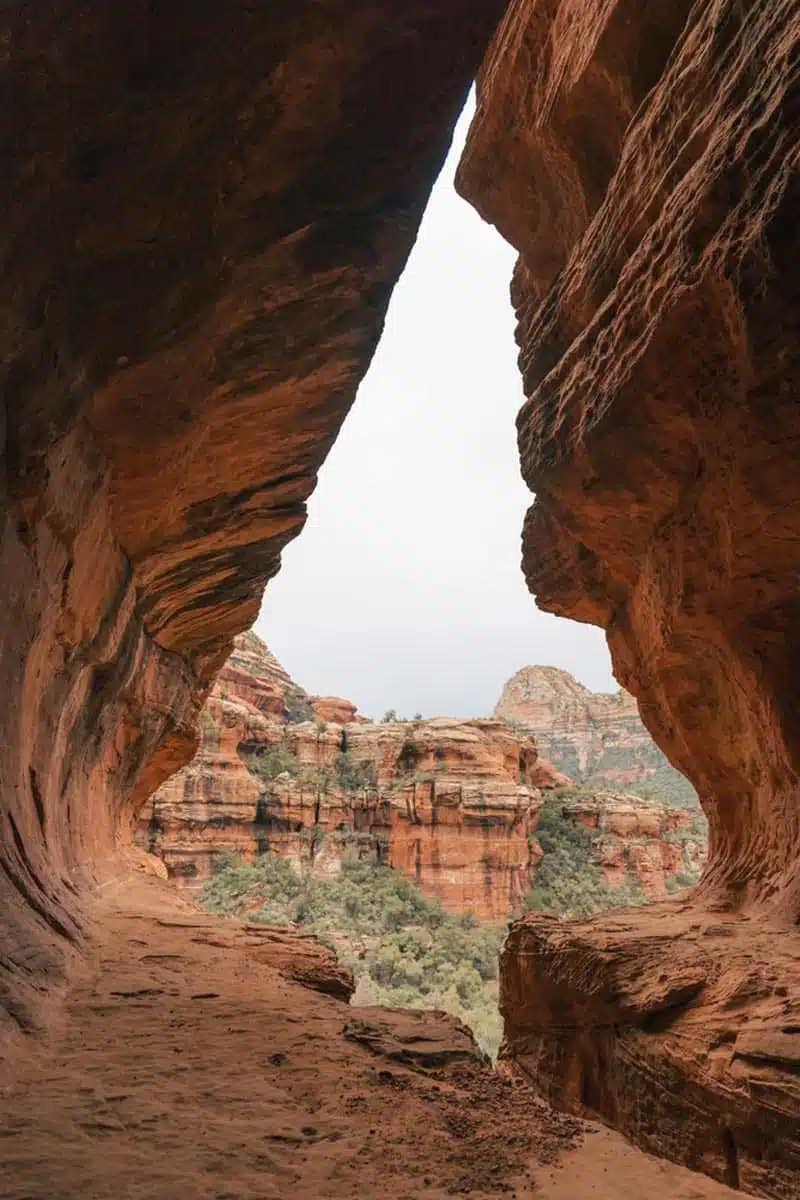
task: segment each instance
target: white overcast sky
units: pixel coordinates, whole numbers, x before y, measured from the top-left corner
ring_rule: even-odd
[[[489,715],[507,678],[523,665],[534,663],[564,667],[594,690],[616,690],[602,631],[538,612],[520,570],[520,534],[524,513],[532,498],[519,474],[514,420],[522,399],[508,289],[515,253],[453,190],[453,177],[473,105],[459,122],[448,160],[434,189],[409,263],[393,294],[382,340],[335,446],[322,469],[304,532],[284,551],[282,572],[269,585],[256,629],[296,681],[311,693],[347,696],[367,715],[378,716],[391,707],[401,715]]]

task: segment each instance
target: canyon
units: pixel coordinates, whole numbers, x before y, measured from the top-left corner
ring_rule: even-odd
[[[530,1082],[555,1105],[609,1123],[639,1146],[714,1177],[695,1181],[600,1132],[527,1194],[582,1197],[599,1181],[608,1196],[746,1193],[791,1200],[800,1174],[800,808],[800,739],[795,678],[798,632],[798,226],[797,7],[793,0],[706,0],[640,5],[625,0],[421,0],[255,6],[249,3],[10,6],[2,13],[3,175],[0,461],[0,672],[8,702],[0,709],[0,1061],[9,1195],[106,1196],[124,1179],[131,1195],[173,1195],[203,1159],[198,1195],[219,1196],[227,1172],[253,1197],[271,1170],[315,1195],[375,1191],[370,1118],[330,1125],[344,1097],[376,1103],[381,1044],[393,1064],[439,1036],[377,1029],[373,1013],[345,1038],[341,1003],[251,964],[246,932],[232,944],[224,921],[202,928],[152,874],[164,866],[130,844],[141,807],[196,751],[201,710],[238,634],[252,624],[285,544],[303,528],[306,501],[368,365],[464,97],[477,73],[477,109],[457,179],[462,192],[520,253],[512,284],[525,402],[517,422],[523,475],[535,498],[523,528],[523,572],[540,608],[605,628],[616,674],[657,745],[693,785],[709,822],[709,862],[693,891],[640,909],[573,922],[530,913],[514,923],[500,961],[505,1037],[498,1075],[408,1082],[382,1107],[405,1189],[419,1185],[417,1165],[447,1159],[430,1195],[472,1187],[452,1163],[479,1142],[480,1123],[459,1121],[472,1096],[493,1115],[493,1135],[526,1122],[526,1147],[500,1170],[501,1191],[518,1182],[537,1141]],[[297,1034],[286,1085],[271,1086],[260,1053]],[[349,1158],[312,1163],[319,1111]],[[498,1191],[478,1155],[468,1159],[477,1195]],[[240,1040],[238,1054],[203,1050],[215,1036]],[[265,1111],[276,1117],[267,1145],[251,1136]],[[292,1177],[286,1145],[308,1149]]]
[[[337,871],[344,853],[356,853],[399,870],[453,913],[472,912],[483,921],[503,921],[523,910],[542,852],[535,835],[543,793],[558,793],[572,782],[539,757],[534,741],[509,731],[500,721],[449,719],[367,722],[347,700],[309,696],[277,662],[263,642],[252,632],[240,635],[200,715],[200,743],[194,759],[162,785],[142,811],[137,830],[137,844],[162,858],[173,881],[197,890],[226,852],[249,858],[271,851],[318,875]],[[704,830],[695,828],[690,813],[628,795],[599,790],[566,800],[562,810],[596,835],[592,857],[612,887],[629,877],[638,882],[647,898],[665,898],[673,879],[700,868],[705,855]]]
[[[214,859],[227,850],[249,857],[270,851],[320,872],[335,871],[343,853],[354,850],[400,870],[455,912],[473,911],[485,920],[503,920],[519,907],[532,882],[535,854],[533,832],[540,802],[539,781],[550,777],[530,739],[519,739],[495,721],[435,720],[407,722],[332,721],[318,715],[354,717],[355,706],[339,699],[310,697],[286,676],[282,691],[312,720],[277,720],[272,709],[271,654],[254,633],[243,634],[201,713],[201,743],[193,762],[166,781],[141,813],[138,843],[163,858],[172,877],[196,886],[208,879]],[[250,672],[241,673],[242,648],[250,660]],[[263,663],[264,699],[257,695],[262,676],[259,663]]]

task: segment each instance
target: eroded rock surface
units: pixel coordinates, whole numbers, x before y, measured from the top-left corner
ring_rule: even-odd
[[[531,734],[541,755],[576,781],[600,784],[640,784],[652,789],[663,798],[673,798],[680,803],[697,806],[697,799],[688,781],[671,766],[642,723],[635,698],[621,688],[615,693],[593,693],[564,669],[546,666],[529,666],[521,669],[505,684],[493,715],[516,729]]]
[[[233,851],[249,857],[270,850],[323,874],[335,871],[348,849],[399,869],[453,912],[471,911],[484,920],[501,920],[519,910],[532,883],[539,851],[534,834],[542,787],[553,787],[563,778],[539,758],[531,739],[514,735],[498,721],[446,719],[380,723],[352,720],[356,707],[341,700],[322,711],[316,703],[317,721],[286,722],[261,702],[275,675],[275,660],[255,634],[242,637],[201,712],[199,749],[193,761],[163,784],[143,811],[137,833],[139,844],[163,857],[173,878],[194,888],[204,883],[221,852]],[[233,671],[242,644],[252,653],[247,673]],[[320,719],[320,711],[352,718],[345,724]],[[284,694],[306,694],[284,674]],[[263,689],[257,647],[263,648]]]
[[[391,289],[403,266],[465,95],[503,6],[499,0],[344,3],[90,5],[68,0],[57,5],[7,5],[0,20],[3,107],[0,252],[5,298],[0,326],[3,401],[0,410],[0,592],[3,705],[0,711],[0,1036],[4,1040],[36,1028],[46,991],[55,986],[81,936],[81,895],[94,869],[127,842],[136,811],[157,785],[194,753],[196,715],[236,633],[253,623],[265,583],[278,569],[280,549],[304,524],[305,503],[379,338]]]
[[[559,800],[569,818],[583,825],[592,832],[591,862],[599,868],[610,885],[619,886],[627,874],[634,877],[649,900],[664,899],[669,891],[677,890],[683,878],[699,876],[707,856],[707,834],[704,822],[687,810],[645,801],[634,795],[603,792],[579,792],[572,798]]]
[[[551,917],[529,914],[513,926],[502,954],[500,1001],[506,1036],[500,1055],[556,1105],[580,1113],[598,1113],[636,1143],[754,1195],[793,1200],[800,1175],[800,1036],[800,993],[795,984],[799,965],[792,937],[781,941],[768,923],[684,902],[605,914],[584,922],[561,923]]]
[[[623,940],[637,995],[670,997],[652,1006],[617,1002],[576,1021],[617,972],[618,943],[600,922],[554,935],[530,917],[516,930],[505,956],[508,1049],[560,1102],[592,1109],[639,1139],[760,1195],[788,1197],[797,1192],[797,1025],[780,1008],[800,991],[800,810],[797,802],[800,743],[796,697],[800,507],[794,462],[800,445],[797,243],[798,233],[797,7],[793,0],[717,0],[691,5],[514,0],[480,73],[478,107],[460,172],[461,187],[520,251],[513,286],[526,399],[518,424],[523,474],[537,498],[524,523],[523,562],[529,584],[543,609],[606,627],[616,678],[638,701],[642,719],[659,746],[695,786],[711,825],[709,863],[691,905],[631,916]],[[694,949],[691,930],[714,911],[723,932]],[[756,1059],[738,1054],[739,1022],[762,1048]],[[602,1026],[602,1064],[586,1074],[581,1066]],[[673,989],[673,965],[691,957],[691,987]],[[689,1122],[698,1141],[682,1136]]]
[[[604,1200],[734,1200],[728,1188],[641,1153],[615,1134],[551,1110],[526,1084],[486,1068],[467,1031],[447,1014],[353,1007],[299,983],[253,953],[253,928],[211,916],[180,900],[172,887],[142,877],[129,886],[117,880],[101,892],[91,923],[85,965],[66,997],[65,1018],[44,1048],[47,1061],[21,1073],[0,1100],[4,1200],[108,1200],[109,1195],[164,1200],[183,1195],[207,1199],[234,1194],[242,1200],[351,1200],[424,1195],[436,1200],[467,1194],[477,1200],[516,1195],[519,1200],[585,1200],[602,1180]]]
[[[319,875],[337,872],[345,851],[397,868],[455,913],[471,911],[484,920],[505,920],[523,907],[542,855],[536,832],[543,795],[551,797],[567,819],[586,826],[593,838],[586,859],[613,888],[632,881],[648,899],[661,899],[701,869],[708,843],[700,814],[627,794],[570,787],[572,781],[539,756],[531,739],[508,731],[500,722],[445,719],[384,723],[281,720],[262,702],[275,677],[282,680],[283,695],[305,695],[253,633],[241,636],[200,715],[200,746],[192,762],[165,782],[142,812],[137,832],[138,844],[163,858],[175,883],[197,890],[226,850],[251,858],[270,850]],[[338,699],[327,715],[355,715],[355,706]],[[230,666],[240,661],[241,646],[250,654],[248,672],[238,675]]]

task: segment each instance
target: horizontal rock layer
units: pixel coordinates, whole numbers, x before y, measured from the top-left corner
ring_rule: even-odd
[[[458,113],[502,6],[497,0],[412,0],[401,7],[379,0],[354,8],[337,0],[259,6],[248,3],[88,5],[67,0],[57,6],[6,6],[0,21],[3,106],[0,255],[5,301],[0,322],[0,611],[0,677],[8,700],[0,714],[0,1040],[35,1028],[44,992],[57,981],[81,935],[81,894],[94,868],[127,841],[137,806],[194,751],[196,714],[237,633],[251,624],[284,544],[303,527],[306,501],[379,339],[390,291],[404,265]]]
[[[672,767],[643,725],[635,698],[621,689],[614,693],[592,693],[566,670],[545,666],[531,666],[523,668],[506,682],[493,715],[533,737],[541,754],[577,782],[645,785],[662,797],[693,807],[698,805],[695,793],[686,779]]]
[[[523,531],[523,568],[540,607],[606,628],[617,680],[637,699],[643,722],[667,756],[694,784],[710,823],[710,858],[693,907],[632,917],[624,940],[635,948],[632,971],[638,996],[665,997],[686,961],[687,988],[635,1014],[610,1006],[588,1023],[594,1035],[602,1025],[602,1062],[580,1086],[581,1060],[591,1049],[581,1019],[597,981],[614,977],[622,947],[599,926],[560,931],[558,955],[530,923],[513,937],[503,963],[510,1053],[519,1053],[527,1029],[537,1044],[527,1067],[563,1103],[582,1104],[647,1142],[761,1195],[787,1197],[797,1191],[796,1131],[800,1114],[794,1059],[799,1027],[771,1010],[765,1019],[754,990],[771,987],[771,954],[790,997],[800,990],[800,809],[797,803],[800,747],[796,686],[800,510],[795,462],[800,449],[798,251],[797,5],[790,0],[706,0],[697,4],[513,0],[481,70],[477,112],[460,170],[460,186],[520,251],[513,286],[526,399],[518,423],[523,474],[536,496]],[[743,1063],[715,1011],[726,1004],[781,1051],[760,1053],[758,1078]],[[705,905],[722,914],[730,935],[705,942],[698,967],[691,936]],[[752,953],[745,946],[733,977],[726,972],[746,918],[758,932]],[[654,953],[647,949],[654,921],[670,922],[671,937]],[[697,1140],[716,1150],[695,1154],[684,1123],[700,1125]],[[720,999],[715,980],[736,982],[729,1000]]]
[[[251,857],[270,850],[320,874],[338,870],[342,855],[349,850],[397,868],[454,912],[472,911],[485,920],[500,920],[520,911],[534,879],[541,851],[535,835],[543,788],[551,791],[571,783],[538,757],[531,739],[513,735],[498,722],[441,719],[391,723],[279,722],[261,700],[261,687],[269,697],[276,663],[255,634],[241,636],[200,716],[201,740],[194,760],[165,783],[142,813],[137,836],[140,845],[161,856],[178,885],[201,887],[225,850]],[[671,881],[687,869],[699,868],[706,852],[703,830],[693,834],[693,814],[626,795],[568,791],[561,806],[567,816],[593,831],[592,862],[613,887],[633,875],[648,898],[664,898]],[[252,656],[241,688],[233,667],[244,644]],[[302,692],[284,672],[286,692]],[[336,701],[343,716],[356,710],[345,701]],[[270,761],[272,779],[261,768]]]
[[[555,1105],[580,1113],[598,1113],[649,1152],[674,1159],[753,1195],[795,1198],[800,1170],[800,998],[795,947],[768,924],[690,904],[674,902],[567,924],[531,913],[515,924],[502,953],[500,1003],[506,1026],[501,1058],[527,1077]]]
[[[481,919],[500,920],[519,910],[533,880],[538,851],[534,836],[541,787],[559,779],[538,757],[531,739],[517,737],[496,721],[436,719],[416,722],[285,722],[277,719],[258,701],[261,682],[255,657],[241,693],[230,663],[238,657],[236,650],[200,713],[201,743],[193,762],[170,778],[143,811],[138,830],[139,844],[161,855],[176,882],[200,887],[224,850],[251,856],[270,850],[321,873],[336,871],[347,849],[402,870],[422,888],[455,912],[474,911]],[[247,634],[248,645],[263,647],[266,690],[271,684],[271,655],[254,635]],[[354,706],[338,699],[336,715],[354,713]],[[269,758],[276,753],[283,756],[276,768]]]
[[[592,831],[591,862],[600,869],[608,883],[618,887],[628,875],[639,883],[645,896],[651,900],[664,899],[670,890],[678,890],[683,876],[698,877],[706,859],[708,846],[706,824],[702,817],[686,810],[645,801],[634,795],[603,792],[587,792],[561,801],[565,815]]]

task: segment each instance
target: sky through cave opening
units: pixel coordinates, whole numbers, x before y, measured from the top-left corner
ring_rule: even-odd
[[[430,198],[414,249],[392,297],[381,342],[338,439],[322,469],[303,534],[284,551],[282,572],[269,585],[256,629],[291,674],[313,693],[345,695],[370,717],[392,708],[403,714],[478,716],[490,714],[506,679],[525,664],[546,664],[565,668],[593,690],[616,690],[602,631],[539,612],[527,590],[520,567],[520,530],[531,497],[519,473],[514,420],[522,399],[508,289],[516,252],[455,193],[453,179],[475,105],[472,94],[456,127],[451,149]]]

